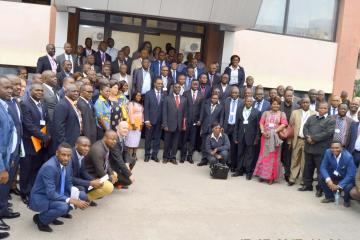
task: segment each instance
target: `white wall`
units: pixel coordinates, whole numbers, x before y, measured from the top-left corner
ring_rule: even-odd
[[[255,79],[255,84],[261,84],[265,87],[275,87],[281,84],[286,86],[291,85],[297,90],[307,91],[311,88],[322,89],[328,93],[332,92],[334,71],[337,51],[337,44],[333,42],[329,42],[267,33],[247,30],[243,30],[233,33],[225,33],[223,56],[223,61],[222,65],[229,63],[229,48],[232,54],[238,54],[241,58],[241,65],[244,67],[246,75],[252,75]]]
[[[56,55],[59,55],[63,53],[64,51],[63,47],[65,42],[67,42],[68,24],[68,12],[57,12],[56,15],[56,22],[55,39]]]

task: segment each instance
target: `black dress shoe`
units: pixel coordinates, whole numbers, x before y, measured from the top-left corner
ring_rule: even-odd
[[[231,167],[230,170],[233,174],[236,170],[234,167]]]
[[[287,185],[289,186],[293,186],[295,183],[290,181],[289,180]]]
[[[330,203],[335,202],[335,199],[333,198],[324,198],[326,199],[322,199],[321,202],[322,203]]]
[[[52,232],[52,230],[50,226],[42,223],[41,222],[39,219],[39,214],[35,214],[33,217],[33,220],[35,224],[37,224],[39,230],[45,232]]]
[[[9,202],[8,203],[8,208],[14,207],[13,206],[13,204]]]
[[[51,223],[54,225],[62,225],[65,224],[61,221],[56,219]]]
[[[178,162],[183,163],[184,163],[186,158],[187,157],[181,157],[180,161]]]
[[[233,177],[243,176],[243,174],[239,172],[236,172],[231,175]]]
[[[12,200],[12,197],[9,193],[8,198],[8,200]]]
[[[151,157],[152,160],[156,162],[159,162],[159,159],[156,157]]]
[[[8,214],[2,217],[2,218],[7,219],[11,219],[20,217],[20,213],[18,212],[9,212]]]
[[[30,204],[29,203],[28,197],[26,196],[21,196],[21,201],[26,205]]]
[[[323,194],[322,190],[317,190],[315,196],[318,197],[322,197]]]
[[[6,231],[10,230],[10,226],[5,223],[1,218],[0,221],[0,230]]]
[[[246,176],[246,180],[251,180],[252,178],[252,174],[247,174]]]
[[[196,165],[199,166],[204,166],[208,164],[206,162],[202,162],[202,161]]]
[[[63,218],[72,219],[72,215],[68,213],[62,216],[61,217]]]
[[[10,193],[15,195],[20,196],[20,190],[18,188],[14,188],[10,190]]]
[[[168,159],[164,158],[163,157],[162,163],[166,164],[168,161]]]
[[[187,159],[187,160],[190,164],[194,164],[194,162],[192,158],[192,156],[188,156]]]
[[[300,188],[298,188],[298,191],[313,191],[313,187],[308,187],[304,186]]]
[[[145,156],[144,162],[149,162],[150,158],[149,156]]]
[[[94,207],[98,206],[97,205],[97,203],[93,201],[92,200],[89,204],[89,206]]]
[[[177,159],[172,159],[171,162],[172,164],[177,165],[178,164],[176,160]]]
[[[344,207],[349,208],[351,205],[350,201],[346,202],[344,202],[343,205]]]
[[[10,236],[11,235],[7,232],[1,232],[0,235],[0,239],[4,239]]]

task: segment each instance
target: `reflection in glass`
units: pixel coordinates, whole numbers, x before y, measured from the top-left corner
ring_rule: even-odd
[[[285,13],[286,5],[286,0],[263,0],[257,19],[256,24],[254,29],[278,33],[283,33],[283,29]]]

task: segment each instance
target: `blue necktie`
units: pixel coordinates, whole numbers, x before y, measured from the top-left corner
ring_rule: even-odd
[[[64,196],[62,195],[64,195],[65,185],[65,174],[66,172],[65,167],[62,167],[61,172],[61,182],[60,191],[60,195]]]

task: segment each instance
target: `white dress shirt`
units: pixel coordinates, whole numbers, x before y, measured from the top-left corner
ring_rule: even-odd
[[[231,71],[230,75],[230,79],[229,84],[231,85],[238,84],[238,70],[241,68],[238,66],[235,68],[232,67],[234,66],[231,66],[229,67]]]

